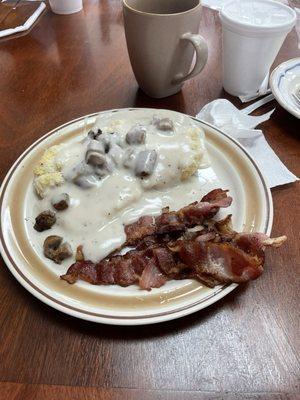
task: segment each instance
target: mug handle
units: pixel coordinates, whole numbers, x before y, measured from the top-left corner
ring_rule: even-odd
[[[203,37],[198,34],[186,33],[181,36],[181,40],[186,40],[190,42],[194,47],[196,54],[196,61],[194,67],[191,72],[190,72],[185,76],[182,74],[177,74],[173,79],[172,83],[179,84],[195,76],[201,72],[207,62],[208,56],[208,47]]]

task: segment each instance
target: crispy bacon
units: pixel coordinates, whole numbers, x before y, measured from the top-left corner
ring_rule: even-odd
[[[71,284],[75,283],[80,277],[80,279],[92,284],[97,284],[98,280],[97,271],[95,268],[95,264],[91,261],[77,261],[69,268],[67,274],[61,276],[61,278],[65,280],[69,283]]]
[[[174,240],[168,235],[154,235],[143,238],[135,249],[128,252],[124,255],[120,255],[109,257],[94,265],[91,261],[75,262],[61,278],[73,284],[78,278],[93,284],[117,284],[123,286],[127,286],[135,283],[139,285],[141,289],[149,290],[153,288],[162,286],[167,280],[191,278],[196,279],[209,287],[213,287],[219,284],[234,282],[239,283],[255,279],[260,276],[263,271],[264,257],[264,250],[266,246],[279,247],[286,239],[285,235],[279,238],[271,239],[266,235],[258,233],[237,233],[231,229],[231,217],[229,216],[220,221],[207,221],[200,230],[184,232],[182,236]]]
[[[203,197],[200,202],[195,202],[177,211],[170,211],[168,206],[162,210],[162,214],[156,217],[148,216],[142,216],[135,222],[124,227],[126,235],[126,241],[123,247],[135,245],[143,238],[150,235],[163,234],[175,232],[183,232],[188,228],[200,225],[207,219],[214,217],[221,207],[229,207],[232,201],[231,197],[227,196],[227,191],[220,189],[215,189]]]
[[[165,284],[167,280],[167,276],[164,276],[162,272],[159,269],[155,261],[155,259],[151,258],[149,258],[146,266],[141,275],[139,280],[139,284],[140,288],[145,290],[149,290],[152,288],[158,288]]]

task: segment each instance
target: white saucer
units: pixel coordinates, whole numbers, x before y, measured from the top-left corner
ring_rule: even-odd
[[[297,101],[293,98],[293,94],[300,91],[300,57],[298,57],[287,61],[279,65],[272,73],[270,79],[270,86],[273,93],[276,99],[280,105],[293,115],[299,119],[300,119],[300,105],[297,105]]]

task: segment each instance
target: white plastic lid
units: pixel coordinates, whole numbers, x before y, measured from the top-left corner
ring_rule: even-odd
[[[281,3],[271,0],[234,0],[225,4],[221,10],[220,15],[223,24],[235,31],[244,31],[261,33],[272,32],[282,32],[291,30],[295,23],[296,19],[296,14],[293,9]]]

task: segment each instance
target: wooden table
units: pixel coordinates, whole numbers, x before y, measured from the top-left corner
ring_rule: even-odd
[[[260,279],[246,286],[241,286],[221,301],[205,310],[179,320],[152,326],[140,327],[111,327],[78,320],[60,313],[41,303],[19,285],[2,262],[0,273],[0,400],[55,399],[112,399],[116,400],[157,399],[179,400],[210,399],[299,399],[299,272],[300,184],[293,184],[273,190],[275,211],[273,235],[286,234],[289,238],[287,244],[268,256],[266,271]],[[167,99],[153,100],[139,91],[129,63],[123,30],[120,0],[85,0],[84,11],[71,16],[57,16],[48,11],[28,35],[0,43],[0,91],[1,95],[0,154],[1,178],[5,175],[13,161],[35,140],[44,133],[61,124],[82,115],[106,109],[131,106],[167,108],[193,115],[207,102],[220,97],[229,97],[223,91],[220,77],[221,65],[220,51],[221,35],[217,13],[204,9],[200,30],[208,41],[210,50],[209,61],[203,73],[185,85],[182,92]],[[299,122],[274,102],[257,112],[261,113],[276,106],[276,110],[270,120],[262,126],[268,140],[283,162],[296,174],[300,175],[300,149]],[[280,52],[275,64],[298,55],[296,36],[292,31]]]

